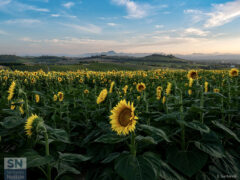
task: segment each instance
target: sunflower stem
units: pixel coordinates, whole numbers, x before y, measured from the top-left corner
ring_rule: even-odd
[[[46,156],[49,156],[50,155],[49,148],[48,136],[46,128],[45,129],[44,135],[45,137],[45,152]],[[51,180],[51,168],[49,163],[47,166],[47,180]]]
[[[136,145],[135,138],[135,134],[133,131],[131,134],[131,144],[130,149],[131,153],[135,158],[136,154]]]
[[[201,94],[200,105],[201,111],[204,107],[204,95],[203,88],[201,88]],[[200,117],[201,123],[204,123],[204,116],[202,110],[200,113]]]

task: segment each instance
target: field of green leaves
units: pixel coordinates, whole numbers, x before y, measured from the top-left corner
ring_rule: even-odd
[[[181,180],[185,179],[210,180],[225,178],[240,179],[240,78],[238,69],[234,68],[230,70],[193,70],[189,71],[179,70],[125,71],[113,71],[99,72],[83,70],[72,72],[57,72],[51,71],[47,73],[41,71],[33,72],[0,70],[0,180],[3,176],[3,157],[27,157],[27,171],[28,179],[41,180],[137,180]]]

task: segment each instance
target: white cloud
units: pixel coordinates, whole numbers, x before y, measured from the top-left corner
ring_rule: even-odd
[[[28,37],[24,37],[19,39],[22,41],[26,42],[39,43],[43,41],[39,40],[35,40],[31,38]]]
[[[148,14],[147,10],[151,7],[150,6],[146,4],[141,4],[141,5],[133,1],[129,0],[111,0],[118,5],[125,6],[127,10],[128,14],[126,17],[127,18],[131,18],[135,19],[142,18],[146,17]]]
[[[155,28],[159,29],[164,27],[164,25],[155,25]]]
[[[212,10],[208,12],[204,12],[199,10],[191,9],[184,10],[184,13],[187,14],[191,14],[192,16],[193,23],[204,22],[204,24],[203,24],[205,28],[210,28],[214,27],[221,26],[234,20],[240,17],[240,0],[237,0],[229,2],[222,4],[213,4],[212,6]]]
[[[95,34],[100,34],[102,30],[101,28],[93,24],[89,24],[85,26],[82,26],[74,24],[62,24],[62,25],[72,28],[76,30],[82,31]]]
[[[10,0],[1,0],[0,2],[0,6],[3,6],[8,4],[12,1]]]
[[[7,35],[8,33],[2,30],[0,30],[0,35]]]
[[[184,33],[188,35],[204,36],[206,36],[211,32],[207,31],[204,31],[200,29],[192,28],[187,28],[189,29],[185,29]]]
[[[52,17],[59,17],[61,15],[59,14],[51,14]]]
[[[235,0],[235,1],[224,3],[226,4],[217,4],[213,5],[213,11],[207,14],[211,17],[207,20],[207,21],[204,26],[207,27],[214,27],[223,25],[230,22],[239,17],[240,17],[240,0]]]
[[[118,25],[114,23],[113,23],[107,23],[108,26],[112,26],[113,27]]]
[[[69,9],[75,5],[75,3],[71,2],[66,3],[62,4],[64,7]]]
[[[14,20],[8,20],[4,22],[7,24],[17,24],[28,25],[31,24],[29,25],[37,23],[41,23],[41,21],[36,19],[16,19]]]

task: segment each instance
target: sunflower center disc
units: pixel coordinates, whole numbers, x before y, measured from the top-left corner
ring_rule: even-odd
[[[196,72],[193,72],[191,75],[192,79],[195,79],[196,77]]]
[[[125,127],[129,124],[131,120],[130,121],[131,115],[131,110],[129,109],[126,109],[122,110],[122,111],[119,116],[119,121],[120,125]]]

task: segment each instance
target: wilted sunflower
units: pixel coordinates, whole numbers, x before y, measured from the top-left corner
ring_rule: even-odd
[[[236,68],[232,68],[229,72],[229,76],[232,77],[237,77],[239,73],[239,70]]]
[[[197,71],[194,70],[190,70],[188,73],[187,78],[188,76],[188,79],[192,78],[193,79],[197,79],[198,78],[198,74]]]
[[[27,120],[25,125],[25,129],[26,133],[30,138],[32,134],[33,133],[32,128],[33,130],[33,125],[34,121],[39,117],[35,114],[32,114]]]
[[[9,95],[8,96],[8,100],[11,100],[13,98],[14,94],[14,92],[16,85],[15,81],[13,81],[10,86],[8,91]]]
[[[146,87],[147,86],[143,83],[138,83],[136,87],[137,91],[140,92],[144,91]]]
[[[37,104],[40,100],[40,97],[37,93],[35,96],[35,100]]]
[[[58,92],[58,95],[59,101],[63,101],[64,97],[64,96],[63,92]]]
[[[107,89],[103,89],[100,93],[98,97],[97,98],[97,102],[96,100],[97,104],[99,104],[105,100],[107,96],[108,92]]]
[[[126,135],[130,133],[128,132],[133,132],[135,129],[135,127],[138,117],[134,115],[135,108],[133,104],[133,103],[128,102],[127,104],[126,100],[121,100],[113,109],[111,112],[112,113],[110,116],[111,121],[110,122],[112,130],[117,132],[118,135],[122,135],[120,134]]]

